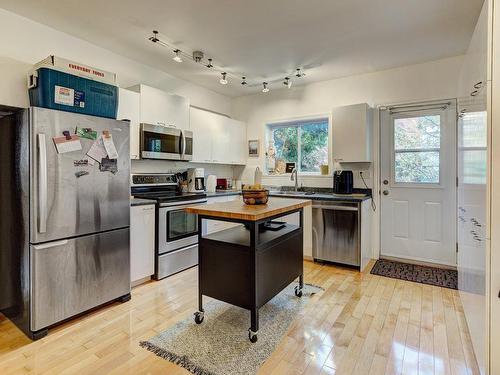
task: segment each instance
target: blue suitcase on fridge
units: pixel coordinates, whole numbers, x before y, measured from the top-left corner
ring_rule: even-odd
[[[29,97],[31,106],[40,107],[96,116],[116,119],[118,103],[118,87],[113,85],[77,76],[53,69],[43,67],[36,70],[35,74],[29,75]]]

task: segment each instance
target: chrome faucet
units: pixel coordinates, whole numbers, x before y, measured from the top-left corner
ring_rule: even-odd
[[[295,181],[295,191],[298,191],[298,179],[297,168],[293,168],[292,172],[291,173],[291,181]],[[295,173],[295,178],[294,176]]]

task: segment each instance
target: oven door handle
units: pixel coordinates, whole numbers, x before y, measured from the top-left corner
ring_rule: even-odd
[[[198,199],[200,200],[195,200],[187,201],[182,203],[178,202],[162,203],[161,202],[160,207],[170,207],[174,208],[176,207],[187,206],[196,204],[207,203],[207,199]]]

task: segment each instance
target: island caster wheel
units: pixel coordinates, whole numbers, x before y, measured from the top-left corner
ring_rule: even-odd
[[[295,287],[295,295],[298,297],[302,297],[303,293],[301,288],[299,287]]]
[[[249,339],[251,343],[253,343],[257,342],[258,338],[257,335],[258,334],[254,332],[249,329],[248,334]]]
[[[195,318],[194,319],[196,324],[201,324],[203,322],[204,318],[204,313],[202,312],[197,312],[193,315],[195,315]]]

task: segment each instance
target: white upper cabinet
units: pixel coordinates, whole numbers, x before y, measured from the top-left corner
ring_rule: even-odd
[[[190,129],[193,133],[193,162],[208,163],[212,163],[212,141],[214,125],[213,124],[215,115],[209,112],[194,108],[190,108]]]
[[[246,154],[245,150],[246,138],[246,127],[245,123],[235,120],[207,111],[195,108],[191,108],[190,113],[190,130],[193,131],[193,162],[241,165],[246,164]]]
[[[119,88],[119,96],[117,116],[117,120],[130,120],[130,155],[131,159],[139,159],[140,152],[139,147],[139,143],[140,105],[140,95],[136,92],[125,89]]]
[[[372,119],[373,121],[372,109],[365,103],[339,107],[333,109],[332,114],[332,149],[334,162],[344,163],[361,162],[372,162]]]
[[[168,93],[158,89],[144,85],[138,85],[129,89],[140,93],[140,122],[143,123],[173,127],[180,129],[189,129],[189,112],[190,104],[189,99],[178,95]]]

